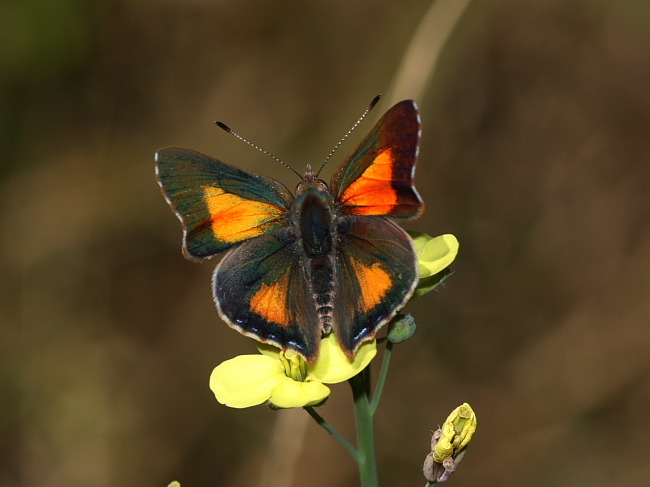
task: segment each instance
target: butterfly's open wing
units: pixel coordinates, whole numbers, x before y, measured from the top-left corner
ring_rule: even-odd
[[[395,105],[378,121],[370,132],[343,161],[336,170],[331,180],[331,190],[344,215],[381,215],[396,218],[415,218],[423,212],[424,205],[413,185],[413,179],[418,150],[420,123],[416,105],[412,100],[405,100]]]
[[[299,353],[310,362],[316,359],[320,343],[321,331],[313,295],[308,292],[297,247],[296,239],[289,228],[282,228],[246,241],[229,251],[215,270],[213,277],[213,292],[219,313],[228,324],[243,334],[285,349],[290,349]]]
[[[380,327],[394,317],[397,311],[403,307],[415,288],[418,276],[417,272],[418,264],[413,242],[403,229],[384,217],[350,216],[342,218],[340,224],[340,243],[337,256],[339,267],[339,292],[335,295],[333,323],[333,328],[342,348],[348,356],[353,356],[358,347],[362,342],[373,338]]]
[[[227,164],[195,150],[177,147],[159,149],[156,155],[156,171],[159,184],[166,199],[180,220],[184,229],[183,252],[189,260],[201,260],[210,258],[236,244],[274,229],[287,225],[287,212],[294,198],[287,188],[273,179]]]

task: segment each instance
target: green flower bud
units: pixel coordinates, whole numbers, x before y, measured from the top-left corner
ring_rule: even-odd
[[[416,324],[414,318],[409,314],[399,314],[388,324],[387,340],[394,344],[400,343],[412,337],[416,330]]]

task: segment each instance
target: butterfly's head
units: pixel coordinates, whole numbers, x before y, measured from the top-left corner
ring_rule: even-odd
[[[308,189],[314,188],[322,190],[329,192],[329,190],[326,182],[322,180],[317,177],[317,173],[313,171],[311,165],[308,164],[305,175],[303,179],[298,185],[296,189],[296,193],[297,195],[303,192]]]

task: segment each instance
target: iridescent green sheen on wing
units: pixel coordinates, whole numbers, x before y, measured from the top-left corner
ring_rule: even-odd
[[[291,193],[284,185],[268,177],[227,164],[197,151],[178,147],[160,149],[156,155],[158,180],[164,195],[181,222],[184,230],[183,249],[186,256],[191,259],[203,259],[210,258],[239,242],[271,230],[287,225],[286,214],[293,200]]]

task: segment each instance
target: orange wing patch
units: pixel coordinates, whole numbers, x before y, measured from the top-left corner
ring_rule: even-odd
[[[284,327],[289,325],[289,316],[287,312],[286,299],[288,294],[289,274],[285,272],[276,282],[269,285],[263,284],[259,290],[253,296],[250,301],[250,309],[268,321]]]
[[[252,238],[263,233],[266,225],[282,217],[283,213],[282,209],[262,202],[248,200],[227,192],[221,188],[209,186],[203,187],[204,199],[211,217],[211,225],[214,236],[220,241],[232,243]]]
[[[379,263],[374,263],[370,266],[365,265],[358,260],[350,259],[352,263],[355,273],[361,289],[361,296],[360,298],[362,310],[368,312],[382,301],[385,296],[392,285],[392,280],[389,274],[380,267]]]
[[[347,213],[358,215],[389,214],[399,199],[397,193],[391,184],[392,180],[392,168],[394,161],[391,150],[387,149],[378,154],[372,163],[357,180],[350,185],[341,196],[340,201],[348,209]]]

